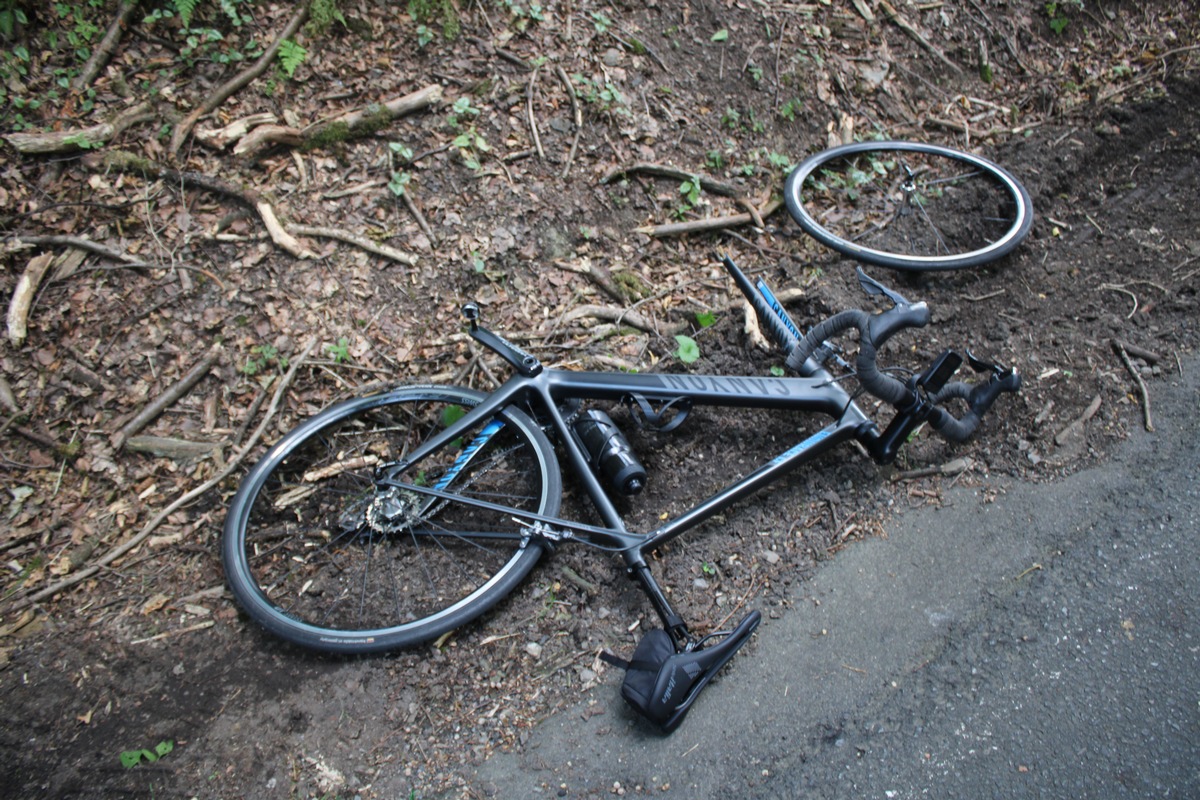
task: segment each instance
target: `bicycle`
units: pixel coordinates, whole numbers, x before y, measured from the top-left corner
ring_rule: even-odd
[[[736,377],[683,374],[577,372],[545,367],[536,357],[481,324],[476,304],[462,307],[471,338],[508,363],[513,375],[492,393],[447,386],[409,386],[333,405],[284,436],[248,473],[230,505],[222,541],[222,558],[234,597],[255,621],[289,642],[337,654],[378,652],[427,642],[474,619],[511,593],[547,551],[576,542],[618,553],[629,575],[640,584],[665,627],[643,636],[629,662],[609,656],[627,670],[621,693],[633,707],[667,733],[678,726],[706,684],[750,637],[762,617],[753,610],[731,630],[696,638],[651,574],[646,555],[841,443],[857,440],[881,465],[891,462],[916,426],[926,422],[952,442],[968,439],[999,395],[1020,389],[1018,371],[967,355],[968,364],[986,378],[975,385],[950,380],[964,358],[947,349],[925,371],[901,378],[877,365],[877,352],[895,333],[929,323],[926,303],[914,303],[857,270],[862,289],[892,304],[880,314],[844,310],[803,335],[763,280],[754,283],[726,256],[722,262],[774,341],[783,348],[791,377]],[[626,403],[643,424],[666,433],[683,424],[694,405],[791,410],[829,417],[828,424],[688,510],[648,532],[629,531],[611,494],[636,495],[648,476],[612,419],[600,409],[581,407],[584,401]],[[563,487],[559,451],[596,511],[600,525],[560,516]],[[865,391],[891,405],[896,414],[882,431],[830,369],[851,368]],[[828,340],[853,329],[859,331],[859,352],[850,365]],[[942,406],[951,400],[966,401],[968,411],[959,419]]]

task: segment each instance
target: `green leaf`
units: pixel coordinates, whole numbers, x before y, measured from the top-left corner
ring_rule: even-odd
[[[711,38],[711,42],[723,42],[729,39],[729,33],[727,29],[721,29],[714,34]]]
[[[456,405],[452,405],[446,407],[441,414],[443,427],[448,427],[461,418],[467,413],[463,407]]]
[[[307,54],[306,48],[289,39],[281,42],[278,52],[278,56],[282,70],[288,78],[292,78],[297,68],[305,61]]]
[[[183,27],[186,28],[190,27],[191,18],[195,9],[198,4],[198,0],[175,0],[174,4],[179,15]]]
[[[388,185],[389,190],[397,197],[402,197],[405,193],[408,186],[411,180],[411,175],[406,172],[393,172]]]
[[[155,762],[173,751],[174,745],[173,740],[166,740],[156,745],[154,751],[143,749],[124,751],[120,753],[120,762],[127,769],[135,767],[144,760],[151,763]]]
[[[706,328],[714,324],[716,320],[716,316],[714,312],[710,311],[705,311],[697,313],[696,318],[697,324],[702,328]]]
[[[676,354],[683,363],[688,364],[693,363],[699,359],[700,355],[700,351],[698,345],[694,339],[685,335],[676,335],[675,338],[679,346]]]
[[[782,367],[778,366],[771,366],[770,371],[771,375],[775,377],[784,377],[785,371]]]

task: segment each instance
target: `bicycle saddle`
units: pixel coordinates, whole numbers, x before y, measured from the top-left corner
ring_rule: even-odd
[[[601,655],[607,661],[627,670],[622,686],[622,696],[635,711],[660,728],[663,733],[670,733],[679,726],[704,687],[748,640],[761,621],[761,612],[753,611],[731,631],[711,634],[692,650],[677,653],[673,642],[665,630],[657,629],[649,632],[639,643],[631,659],[627,661],[607,653]],[[725,636],[717,644],[705,646],[704,642],[715,636]]]

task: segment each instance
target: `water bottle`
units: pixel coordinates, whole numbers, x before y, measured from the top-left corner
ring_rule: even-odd
[[[589,457],[593,470],[608,481],[614,489],[626,496],[636,495],[643,489],[647,475],[646,470],[638,460],[626,438],[610,417],[602,410],[590,409],[580,413],[573,425],[574,432]]]

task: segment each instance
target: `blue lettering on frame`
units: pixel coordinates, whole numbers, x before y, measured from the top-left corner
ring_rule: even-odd
[[[785,461],[800,452],[814,446],[831,435],[831,431],[826,429],[817,432],[772,460],[772,465],[776,465]]]

